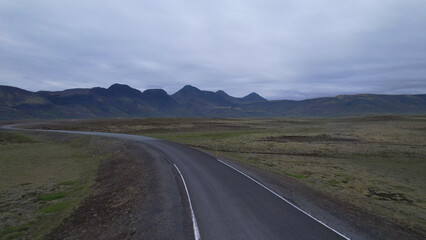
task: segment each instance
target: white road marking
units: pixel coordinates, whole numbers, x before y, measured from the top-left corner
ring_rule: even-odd
[[[334,232],[344,238],[348,240],[350,240],[351,239],[347,237],[342,234],[336,230],[332,228],[323,222],[306,212],[289,201],[269,188],[250,176],[236,168],[232,166],[217,158],[216,158],[218,161],[245,176],[256,183],[275,195],[276,196],[295,208],[311,218],[321,224]]]
[[[195,240],[199,240],[201,239],[199,231],[197,222],[195,216],[192,206],[191,200],[187,186],[183,176],[177,166],[174,163],[174,166],[178,172],[183,182],[187,195],[189,203],[189,205],[191,212],[192,220],[193,224],[194,238]]]

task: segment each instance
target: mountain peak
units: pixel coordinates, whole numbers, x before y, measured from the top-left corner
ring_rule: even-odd
[[[189,91],[198,91],[196,92],[200,91],[201,91],[201,90],[191,85],[186,85],[180,90]]]
[[[255,92],[253,92],[249,94],[245,97],[260,97],[260,95]]]
[[[163,110],[178,107],[176,102],[167,94],[167,92],[162,89],[148,89],[143,92],[141,96],[143,100],[147,102],[152,106],[156,106],[162,109]]]
[[[167,92],[162,89],[148,89],[143,92],[144,95],[155,96],[168,96]]]
[[[218,90],[217,92],[216,90],[216,94],[223,96],[229,96],[226,92],[222,90]]]
[[[140,95],[141,93],[139,90],[132,88],[129,86],[128,85],[115,83],[108,88],[108,91],[114,95],[119,96],[133,96]]]
[[[197,95],[202,93],[203,92],[199,89],[193,86],[189,85],[185,85],[185,86],[175,93],[174,92],[173,96],[186,95],[191,95],[195,94]]]
[[[255,92],[253,92],[251,93],[246,96],[242,98],[245,102],[263,102],[267,101],[266,99],[262,97],[258,94]]]
[[[113,83],[115,84],[113,84],[107,89],[110,90],[114,91],[119,90],[121,90],[134,89],[129,86],[125,84]]]

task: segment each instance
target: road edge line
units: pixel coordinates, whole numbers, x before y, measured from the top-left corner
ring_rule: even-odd
[[[266,186],[247,174],[238,169],[223,161],[218,158],[216,158],[216,160],[227,166],[243,175],[259,185],[267,190],[290,205],[306,215],[324,226],[337,234],[345,239],[349,240],[351,239],[347,237],[341,233],[334,229],[329,226],[323,222],[295,205],[277,193]]]
[[[188,200],[191,213],[192,220],[193,224],[194,238],[195,240],[199,240],[201,239],[199,231],[198,226],[194,212],[192,206],[190,195],[184,178],[179,169],[176,165],[177,164],[173,164],[176,169],[178,172],[181,178],[185,188],[187,195]]]

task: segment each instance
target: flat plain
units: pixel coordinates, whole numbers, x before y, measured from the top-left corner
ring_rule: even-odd
[[[17,238],[34,239],[41,239],[73,211],[88,194],[90,187],[93,183],[96,170],[101,159],[106,157],[102,155],[93,156],[89,147],[85,146],[88,142],[87,138],[49,139],[45,137],[5,131],[0,131],[0,239],[13,239]]]
[[[161,209],[160,199],[155,191],[157,183],[151,176],[155,170],[150,157],[137,146],[120,140],[78,135],[51,133],[42,133],[0,130],[0,240],[24,239],[149,239],[150,234],[160,230],[149,226],[160,226],[156,221],[164,222],[164,216],[151,215],[149,207],[153,205]],[[150,193],[148,198],[146,192]]]
[[[185,118],[181,119],[122,119],[66,121],[43,125],[43,128],[56,128],[72,130],[98,131],[144,135],[186,144],[224,157],[233,159],[256,168],[275,173],[283,178],[291,178],[310,188],[320,192],[330,197],[378,218],[391,223],[409,236],[426,236],[426,191],[424,187],[426,183],[426,116],[376,116],[368,117],[333,119],[260,118],[222,119]]]

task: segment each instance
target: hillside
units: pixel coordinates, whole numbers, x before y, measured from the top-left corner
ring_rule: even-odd
[[[259,116],[265,115],[272,116],[310,117],[335,117],[362,116],[382,114],[422,114],[426,113],[426,95],[385,95],[363,94],[357,95],[342,95],[335,97],[318,98],[299,101],[282,100],[280,101],[272,101],[265,103],[256,103],[245,106],[246,111],[258,112]]]
[[[188,85],[170,96],[163,89],[150,89],[142,92],[127,85],[119,84],[114,84],[108,88],[97,87],[89,89],[69,89],[62,91],[48,91],[32,92],[9,86],[0,86],[0,119],[21,119],[40,118],[44,119],[61,118],[100,118],[123,117],[256,117],[278,116],[297,117],[333,117],[358,116],[384,114],[426,114],[426,94],[420,95],[376,95],[372,94],[352,95],[344,95],[333,97],[310,99],[299,101],[288,100],[268,101],[254,92],[242,98],[233,97],[221,90],[216,92],[204,91]]]

